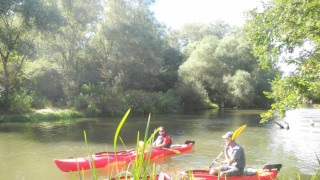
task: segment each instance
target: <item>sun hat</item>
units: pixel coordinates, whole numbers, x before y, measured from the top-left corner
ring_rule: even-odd
[[[232,138],[233,134],[233,133],[234,132],[230,131],[228,132],[221,137],[225,139],[226,138]]]

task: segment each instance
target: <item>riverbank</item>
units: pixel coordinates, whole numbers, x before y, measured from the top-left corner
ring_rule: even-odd
[[[31,112],[22,114],[1,115],[0,116],[0,122],[29,122],[46,121],[64,119],[79,118],[86,117],[85,113],[68,109],[42,109],[38,110],[35,110]]]
[[[117,116],[121,117],[123,114],[123,112],[117,112],[110,114],[98,114],[90,113],[83,111],[84,112],[69,109],[49,108],[44,108],[46,109],[41,109],[33,110],[29,112],[25,113],[9,114],[1,114],[1,111],[0,114],[0,122],[32,122],[45,121],[49,121],[65,119],[79,118],[88,117],[108,117],[113,116],[111,117]],[[219,109],[219,106],[215,104],[209,103],[206,109]],[[145,113],[137,111],[138,112],[132,112],[131,114],[145,115],[149,113]],[[156,113],[158,112],[153,112]]]

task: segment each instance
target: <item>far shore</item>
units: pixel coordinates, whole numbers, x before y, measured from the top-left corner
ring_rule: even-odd
[[[0,115],[0,122],[31,122],[44,121],[55,120],[66,119],[77,118],[86,117],[85,113],[68,109],[47,108],[45,109],[34,110],[31,112],[20,114]]]

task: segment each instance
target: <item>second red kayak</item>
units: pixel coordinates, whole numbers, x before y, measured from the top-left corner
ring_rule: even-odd
[[[212,175],[209,175],[209,170],[192,170],[180,172],[172,177],[171,177],[164,173],[160,173],[160,174],[154,177],[150,177],[144,178],[142,179],[151,180],[271,180],[275,179],[282,166],[281,164],[273,164],[271,165],[266,165],[261,169],[246,169],[243,174],[238,176],[234,176],[220,177]],[[116,180],[118,179],[123,180],[127,180],[133,178],[129,176],[125,177],[124,175],[123,177],[117,178],[113,178],[110,180]]]
[[[274,164],[272,165],[266,165],[261,169],[253,169],[250,171],[245,170],[244,174],[237,176],[220,177],[220,180],[226,180],[224,179],[231,180],[270,180],[275,179],[282,166],[281,164]],[[191,180],[189,179],[196,180],[219,180],[218,176],[210,175],[208,170],[189,170],[191,171],[187,171],[180,173],[179,174],[179,178],[177,179],[186,180]]]
[[[113,163],[122,164],[126,164],[134,161],[136,157],[140,153],[136,154],[136,149],[132,149],[134,150],[122,151],[116,153],[112,152],[103,152],[97,153],[92,155],[92,160],[90,156],[78,158],[58,159],[55,160],[55,163],[60,170],[66,172],[90,169],[92,165],[91,161],[94,161],[95,168],[100,168],[104,167]],[[195,141],[187,141],[182,145],[173,145],[169,148],[153,148],[151,152],[151,159],[163,157],[181,153],[192,149]],[[145,151],[144,155],[147,156],[149,152]]]

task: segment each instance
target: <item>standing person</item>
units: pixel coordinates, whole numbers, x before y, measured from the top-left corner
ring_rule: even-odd
[[[159,129],[159,135],[155,142],[153,143],[153,147],[158,148],[170,148],[170,147],[172,143],[171,138],[167,135],[166,130],[164,126],[160,126]]]
[[[219,167],[213,168],[211,169],[209,174],[213,175],[217,175],[220,171],[220,177],[228,176],[232,176],[239,175],[243,173],[246,162],[246,160],[244,150],[239,144],[234,141],[236,140],[232,140],[233,132],[227,132],[226,134],[221,137],[226,141],[226,146],[224,152],[224,153],[226,161],[226,164]]]

